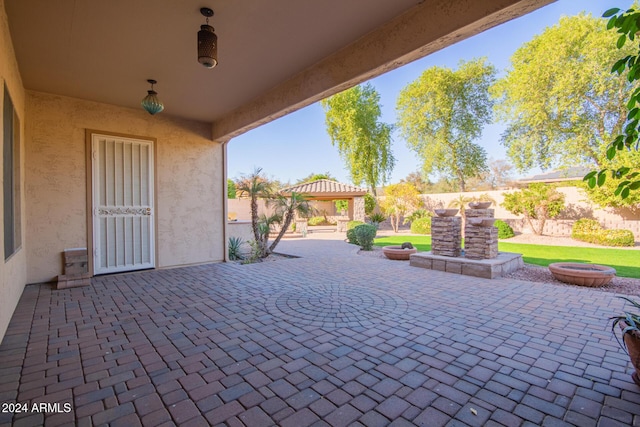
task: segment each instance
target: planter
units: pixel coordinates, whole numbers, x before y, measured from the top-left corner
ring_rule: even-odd
[[[411,254],[417,253],[417,249],[413,248],[414,249],[404,249],[400,246],[386,246],[382,248],[384,254],[388,259],[395,260],[409,260]]]
[[[630,360],[635,369],[634,373],[631,376],[633,380],[636,384],[640,386],[640,333],[637,331],[632,331],[623,333],[623,339],[629,355],[630,356]],[[622,331],[629,325],[626,322],[620,321],[618,324]]]
[[[562,262],[560,263],[554,263],[549,265],[549,270],[557,280],[571,284],[590,287],[598,287],[606,284],[614,277],[616,272],[613,268],[601,265],[577,263],[570,263]]]
[[[459,209],[435,209],[434,212],[440,217],[452,217],[456,215],[458,213]]]
[[[494,218],[482,218],[478,217],[476,218],[470,218],[467,220],[471,225],[479,227],[492,227],[496,219]]]
[[[472,202],[467,205],[472,209],[486,209],[490,207],[492,203],[493,202]]]

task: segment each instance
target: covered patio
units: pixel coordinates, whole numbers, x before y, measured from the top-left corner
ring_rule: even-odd
[[[589,289],[501,279],[489,280],[408,267],[408,263],[358,256],[356,247],[337,240],[310,240],[282,241],[280,250],[302,257],[250,265],[216,264],[98,277],[93,278],[91,287],[53,291],[50,285],[27,285],[0,348],[0,402],[71,404],[71,412],[0,413],[0,425],[33,425],[200,425],[261,426],[428,425],[512,426],[529,425],[629,426],[640,423],[640,389],[630,380],[628,359],[608,331],[607,318],[621,310],[621,301],[612,294]]]

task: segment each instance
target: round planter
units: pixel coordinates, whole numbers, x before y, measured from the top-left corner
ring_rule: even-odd
[[[633,381],[640,386],[640,334],[636,331],[632,331],[625,333],[623,332],[623,339],[629,355],[631,362],[635,369],[635,370],[631,376]],[[624,330],[628,325],[625,321],[620,321],[618,324],[621,329]]]
[[[404,249],[400,246],[386,246],[382,248],[384,254],[388,259],[395,260],[409,260],[411,254],[417,253],[417,249],[413,248],[414,249]]]
[[[492,203],[493,202],[472,202],[467,205],[472,209],[486,209],[490,207]]]
[[[616,272],[613,268],[601,265],[577,263],[562,262],[560,263],[554,263],[549,265],[549,270],[557,280],[571,284],[590,287],[596,287],[601,286],[607,283],[614,277]]]
[[[452,217],[456,215],[458,213],[459,209],[435,209],[434,212],[440,217]]]

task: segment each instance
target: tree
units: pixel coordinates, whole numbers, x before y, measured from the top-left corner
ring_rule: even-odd
[[[409,173],[403,180],[402,178],[400,182],[404,182],[412,184],[421,194],[426,193],[430,183],[428,179],[424,180],[422,173],[419,171]]]
[[[306,177],[303,178],[298,180],[295,185],[297,185],[312,182],[319,180],[325,179],[334,181],[338,181],[337,180],[334,176],[332,176],[330,172],[325,172],[327,173],[312,173]]]
[[[275,197],[268,201],[268,205],[274,207],[275,214],[281,219],[280,225],[281,225],[280,231],[268,249],[267,255],[273,252],[275,248],[290,226],[296,214],[305,217],[311,213],[312,208],[305,196],[299,193],[292,192],[289,198],[279,194],[275,195]]]
[[[507,148],[508,155],[519,171],[525,171],[535,166],[545,169],[552,167],[586,164],[600,166],[604,149],[611,136],[620,132],[626,119],[626,96],[633,88],[629,82],[617,75],[612,74],[602,65],[613,63],[619,54],[615,47],[616,36],[606,30],[605,21],[582,14],[575,16],[561,18],[558,24],[549,28],[518,49],[511,58],[511,70],[492,87],[492,93],[497,99],[496,110],[498,118],[507,123],[507,128],[502,137],[502,142]],[[630,45],[624,52],[632,52]]]
[[[235,199],[237,190],[236,191],[236,186],[235,182],[231,179],[227,179],[227,195],[228,199]]]
[[[634,7],[622,12],[619,8],[608,9],[602,16],[608,18],[607,29],[618,32],[616,46],[619,50],[618,55],[623,57],[618,59],[613,65],[611,72],[620,76],[626,71],[626,79],[634,88],[626,104],[627,114],[627,121],[622,132],[607,146],[606,157],[609,162],[614,161],[617,153],[634,151],[637,153],[640,146],[640,88],[637,83],[640,78],[640,48],[629,49],[627,40],[633,42],[640,28],[640,11],[633,9],[638,6],[634,3]],[[611,183],[606,181],[607,172],[611,171],[611,178],[617,186],[613,193],[615,197],[623,200],[628,199],[632,191],[637,191],[640,187],[640,170],[637,162],[614,166],[610,164],[598,171],[592,171],[583,178],[588,184],[589,188],[594,189],[597,183],[597,187],[611,186]],[[626,205],[632,205],[630,201],[626,200]],[[591,194],[598,194],[592,190]]]
[[[494,190],[508,185],[512,180],[512,176],[513,166],[508,161],[501,159],[490,159],[488,165],[488,170],[477,176],[467,181],[467,189],[471,191]]]
[[[363,196],[364,200],[365,215],[370,216],[373,212],[375,209],[377,205],[377,199],[372,194],[368,193],[367,193]]]
[[[344,211],[345,212],[348,210],[349,204],[348,200],[335,200],[334,202],[336,209],[336,211],[340,213],[341,215]]]
[[[262,168],[257,168],[250,174],[242,177],[236,186],[240,196],[250,198],[250,204],[252,228],[255,241],[260,242],[263,240],[262,239],[259,228],[258,206],[257,202],[258,198],[269,198],[271,195],[272,186],[270,182],[262,172]]]
[[[489,95],[489,88],[495,79],[495,67],[485,63],[485,59],[477,59],[467,62],[462,61],[456,71],[447,68],[435,67],[428,69],[416,80],[407,85],[401,92],[397,101],[398,126],[409,147],[415,151],[423,161],[423,172],[427,175],[434,172],[447,177],[456,177],[460,191],[466,191],[465,183],[466,179],[486,170],[487,155],[484,149],[473,141],[481,137],[483,126],[491,122],[493,102]]]
[[[384,191],[385,195],[384,199],[380,204],[381,208],[389,217],[393,230],[397,233],[401,217],[407,213],[419,208],[422,204],[419,193],[415,187],[408,183],[400,183],[386,186]]]
[[[376,187],[380,184],[386,182],[395,164],[395,160],[391,151],[391,138],[392,126],[379,121],[381,115],[380,96],[370,83],[359,85],[321,101],[325,114],[325,119],[327,130],[333,145],[337,145],[341,157],[345,163],[353,183],[358,186],[363,182],[369,187],[372,193],[376,196]]]
[[[448,208],[452,208],[459,209],[459,212],[462,219],[462,223],[465,224],[466,220],[465,209],[467,208],[467,204],[473,201],[473,198],[466,196],[460,193],[457,198],[451,200],[448,205]],[[463,230],[464,233],[464,227]]]
[[[640,151],[633,149],[631,150],[623,150],[619,152],[611,159],[604,159],[602,165],[607,170],[615,171],[625,167],[629,169],[628,175],[619,177],[614,174],[606,179],[600,186],[589,186],[588,183],[583,183],[582,187],[587,193],[589,200],[604,208],[629,208],[633,211],[638,211],[640,207],[640,192],[634,191],[629,191],[625,198],[621,193],[620,186],[623,182],[627,185],[631,182],[628,177],[631,173],[640,172]],[[595,181],[597,178],[596,172],[593,172]],[[635,167],[629,167],[629,165],[635,165]]]
[[[542,235],[545,223],[547,219],[556,218],[565,207],[564,194],[558,192],[556,188],[545,184],[537,183],[535,184],[530,184],[528,188],[510,193],[503,193],[504,197],[504,201],[501,205],[510,212],[517,215],[523,215],[536,235]]]

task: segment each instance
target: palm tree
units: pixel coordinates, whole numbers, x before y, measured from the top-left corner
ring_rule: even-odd
[[[258,225],[259,220],[258,215],[258,198],[269,198],[271,191],[271,184],[267,178],[262,173],[262,168],[255,168],[253,173],[243,177],[236,187],[237,194],[242,197],[249,197],[251,200],[250,204],[252,228],[255,240],[259,243],[261,240]]]
[[[281,224],[281,228],[277,236],[269,248],[268,252],[271,254],[291,224],[296,214],[304,217],[309,215],[312,211],[312,207],[306,197],[300,193],[292,192],[289,198],[279,194],[272,199],[268,201],[269,205],[274,207],[276,214],[280,215],[283,221]]]
[[[259,255],[258,253],[259,258],[265,258],[272,252],[272,248],[268,248],[268,243],[269,235],[271,231],[273,225],[282,223],[282,215],[277,212],[269,216],[262,214],[258,219],[258,223],[257,225],[259,237],[257,240],[260,252]]]

